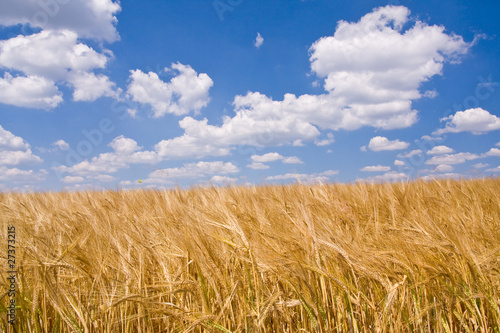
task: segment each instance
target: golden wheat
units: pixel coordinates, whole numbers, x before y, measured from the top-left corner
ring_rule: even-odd
[[[0,332],[15,332],[7,322],[7,226],[16,226],[17,313],[16,332],[489,332],[500,332],[500,178],[493,179],[424,181],[389,184],[336,184],[177,189],[166,191],[126,191],[8,194],[0,194],[1,273]]]

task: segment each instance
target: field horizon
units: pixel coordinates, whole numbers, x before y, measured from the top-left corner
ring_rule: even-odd
[[[416,181],[398,183],[306,184],[220,187],[200,187],[187,189],[20,193],[0,193],[1,238],[3,243],[0,289],[0,330],[4,332],[435,332],[500,332],[500,182],[498,178]],[[6,320],[9,309],[8,238],[15,226],[16,316],[13,326]]]

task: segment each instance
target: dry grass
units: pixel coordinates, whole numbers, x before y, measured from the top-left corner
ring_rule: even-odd
[[[6,321],[6,254],[7,224],[17,227],[18,307],[17,332],[500,332],[500,178],[492,179],[384,184],[263,186],[160,191],[124,191],[28,194],[0,194],[1,268],[0,332],[14,332]]]

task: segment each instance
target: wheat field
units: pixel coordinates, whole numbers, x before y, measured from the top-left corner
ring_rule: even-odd
[[[0,332],[19,332],[500,332],[500,178],[470,180],[419,181],[389,184],[330,184],[176,189],[165,191],[142,190],[15,194],[0,194],[1,253]],[[14,326],[7,322],[7,226],[16,227],[16,263],[17,267],[16,318]]]

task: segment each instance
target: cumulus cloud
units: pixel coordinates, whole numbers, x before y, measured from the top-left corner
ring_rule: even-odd
[[[321,182],[321,183],[329,181],[331,177],[340,173],[336,170],[329,170],[319,173],[305,174],[293,173],[289,173],[282,175],[270,176],[265,179],[269,181],[282,180],[297,180],[303,182],[315,183],[316,182]]]
[[[406,163],[403,161],[397,159],[394,161],[394,165],[397,166],[406,166]]]
[[[321,140],[317,140],[315,141],[315,145],[320,146],[325,146],[330,145],[335,142],[334,137],[335,136],[331,133],[327,133],[326,138]]]
[[[127,92],[133,101],[150,106],[152,109],[156,118],[161,117],[168,113],[178,115],[185,115],[192,111],[199,112],[202,108],[207,106],[210,100],[208,92],[214,83],[206,73],[199,74],[188,65],[184,65],[180,63],[171,64],[171,68],[164,68],[168,72],[178,73],[168,82],[162,81],[157,74],[153,72],[145,73],[140,70],[132,70]]]
[[[9,182],[19,183],[38,182],[45,180],[47,174],[46,170],[42,169],[38,171],[28,170],[21,170],[17,168],[10,168],[10,169],[5,166],[0,166],[0,181]]]
[[[478,169],[484,168],[488,166],[489,166],[489,164],[483,163],[478,163],[476,164],[475,164],[471,167]]]
[[[201,161],[197,163],[189,163],[182,165],[184,167],[160,169],[156,170],[149,174],[149,178],[144,181],[146,183],[155,183],[162,182],[162,180],[172,180],[184,178],[201,178],[211,176],[217,176],[239,172],[239,168],[230,162],[225,163],[221,161],[209,162]]]
[[[42,77],[34,76],[20,76],[14,77],[8,73],[4,73],[4,78],[0,77],[0,103],[12,105],[20,107],[33,108],[50,109],[54,108],[63,101],[62,95],[53,82]]]
[[[454,167],[452,165],[446,164],[436,166],[433,170],[430,171],[435,173],[442,172],[450,172],[454,170]]]
[[[436,155],[449,154],[454,152],[455,151],[451,148],[443,145],[439,145],[441,146],[436,146],[431,149],[432,150],[427,151],[427,154],[430,155]]]
[[[154,164],[159,162],[162,160],[155,151],[141,151],[142,147],[138,146],[136,141],[122,135],[115,138],[109,145],[115,152],[103,153],[89,161],[85,160],[72,166],[66,166],[64,165],[53,167],[54,170],[61,173],[69,173],[73,175],[95,177],[99,175],[110,173],[114,173],[121,169],[127,168],[132,164]]]
[[[11,99],[6,93],[0,93],[0,102],[18,106],[48,109],[53,108],[62,102],[62,96],[55,82],[62,83],[66,82],[74,88],[73,99],[79,101],[93,101],[102,96],[116,97],[118,93],[115,89],[115,84],[110,81],[108,77],[102,74],[96,75],[93,71],[105,68],[109,59],[110,51],[104,50],[104,53],[99,53],[87,45],[79,42],[77,33],[69,30],[54,31],[50,30],[45,30],[28,36],[21,35],[0,42],[0,66],[12,71],[20,72],[25,74],[14,77],[7,72],[0,81],[0,85],[13,91],[20,89]]]
[[[302,164],[304,163],[300,158],[295,156],[290,156],[292,157],[286,157],[282,159],[282,162],[288,164]]]
[[[7,26],[21,24],[26,24],[46,30],[71,30],[76,32],[81,37],[107,41],[112,42],[120,39],[115,27],[117,22],[116,15],[121,9],[119,2],[110,0],[89,0],[53,1],[21,0],[8,1],[8,5],[2,6],[0,13],[0,25]]]
[[[430,181],[440,179],[444,179],[451,178],[456,179],[463,178],[463,175],[456,173],[445,173],[443,174],[435,174],[422,177],[420,178],[423,180]]]
[[[64,183],[80,183],[84,181],[84,178],[79,176],[67,176],[62,179],[63,184]]]
[[[500,149],[496,148],[491,148],[489,151],[484,154],[483,153],[483,157],[492,157],[492,156],[496,157],[500,157]]]
[[[247,166],[247,167],[255,170],[263,170],[271,168],[269,166],[264,164],[260,162],[254,162],[248,165]]]
[[[7,165],[16,166],[21,164],[34,163],[41,163],[43,159],[33,154],[28,143],[24,141],[21,137],[16,136],[9,131],[5,130],[0,124],[0,165]]]
[[[378,175],[373,177],[362,179],[359,181],[366,182],[394,182],[405,181],[409,179],[409,176],[404,173],[402,173],[394,171],[390,171],[382,175]]]
[[[408,148],[409,144],[409,143],[401,141],[398,139],[394,140],[390,140],[385,137],[379,136],[378,136],[371,138],[368,148],[373,151],[381,151],[400,150]]]
[[[210,182],[215,183],[233,183],[237,181],[238,179],[236,178],[224,176],[219,176],[217,175],[210,178]]]
[[[384,128],[399,128],[411,126],[417,119],[417,112],[411,109],[411,101],[423,97],[419,90],[420,85],[435,75],[441,75],[444,62],[457,61],[460,55],[465,54],[470,46],[460,36],[445,33],[443,26],[430,26],[418,20],[409,28],[410,11],[404,6],[387,6],[379,8],[364,16],[357,22],[339,21],[334,36],[320,38],[310,48],[311,69],[319,76],[325,78],[324,88],[344,107],[344,117],[350,119],[344,123],[354,127],[366,125]]]
[[[434,132],[433,134],[439,135],[440,134],[447,133],[470,132],[477,135],[487,133],[487,132],[500,129],[500,118],[495,115],[490,114],[489,112],[481,108],[476,108],[463,111],[459,111],[452,115],[441,119],[441,121],[445,121],[445,127]]]
[[[15,135],[9,131],[5,130],[0,124],[0,150],[11,150],[9,151],[18,150],[26,150],[30,147],[28,143],[24,141],[21,137]]]
[[[419,90],[421,84],[436,75],[441,75],[444,62],[457,63],[470,46],[460,36],[445,33],[445,28],[441,26],[430,26],[418,20],[410,19],[409,10],[404,7],[387,6],[377,9],[361,18],[358,22],[339,21],[334,36],[320,38],[309,49],[312,72],[324,80],[325,94],[297,96],[291,93],[285,94],[282,100],[276,100],[258,92],[249,92],[245,95],[237,95],[233,102],[235,117],[224,117],[221,126],[209,125],[206,119],[198,120],[186,116],[179,124],[184,131],[182,136],[160,142],[157,149],[164,158],[219,156],[228,155],[233,145],[274,146],[302,143],[315,140],[319,145],[331,143],[333,138],[319,141],[320,130],[354,130],[367,126],[384,129],[408,128],[418,120],[417,111],[412,109],[412,101],[421,98],[422,94]]]
[[[56,146],[58,149],[63,150],[68,150],[69,148],[69,144],[64,141],[65,140],[60,139],[60,140],[55,141],[52,145]]]
[[[269,153],[262,155],[253,155],[251,156],[251,160],[254,162],[260,162],[262,163],[271,162],[283,159],[283,156],[278,153],[274,152],[270,153]]]
[[[299,158],[295,156],[287,157],[283,156],[275,152],[271,152],[273,153],[269,153],[262,155],[251,155],[252,164],[246,166],[253,169],[267,169],[270,167],[262,163],[265,163],[277,161],[281,161],[286,164],[303,164],[303,161]]]
[[[364,167],[359,171],[370,172],[383,172],[391,170],[391,167],[387,166],[377,165],[375,166],[368,166]]]
[[[298,140],[311,140],[319,135],[318,129],[314,126],[297,118],[287,114],[282,109],[273,107],[273,102],[265,96],[258,93],[250,93],[245,96],[237,96],[234,102],[236,115],[232,118],[224,116],[222,126],[209,125],[207,119],[197,120],[191,117],[186,117],[179,122],[180,127],[185,131],[184,135],[172,139],[164,140],[158,143],[155,148],[163,158],[181,158],[194,157],[201,158],[207,156],[221,156],[229,154],[232,146],[237,145],[248,145],[261,147],[268,146],[278,146],[286,144],[292,144]]]
[[[498,166],[495,168],[488,169],[485,171],[490,172],[500,172],[500,166]]]
[[[110,79],[106,76],[101,74],[97,75],[93,73],[84,72],[71,76],[73,77],[69,80],[74,87],[73,100],[90,102],[94,101],[98,98],[105,96],[107,97],[118,98],[120,91],[115,88],[115,83],[110,81]]]
[[[257,35],[256,39],[254,43],[254,45],[256,48],[260,48],[260,45],[261,47],[264,41],[264,38],[262,37],[260,33],[257,33]]]
[[[411,158],[413,156],[422,154],[422,150],[418,149],[416,149],[409,152],[396,155],[400,158]]]
[[[468,153],[445,154],[435,156],[425,162],[425,164],[431,165],[450,164],[460,164],[465,162],[469,160],[474,160],[478,158],[479,158],[479,156],[475,154],[466,152]]]

